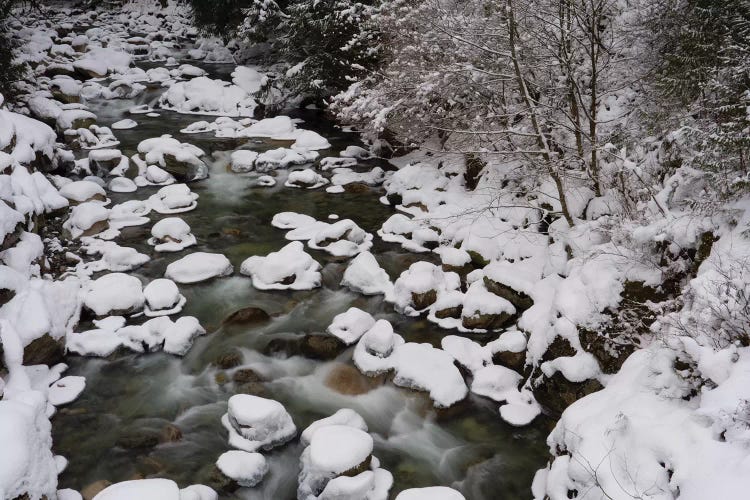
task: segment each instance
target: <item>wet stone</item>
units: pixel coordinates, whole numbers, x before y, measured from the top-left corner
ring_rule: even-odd
[[[270,315],[262,309],[257,307],[247,307],[236,311],[231,314],[224,320],[224,324],[252,324],[270,321]]]
[[[303,339],[301,347],[302,353],[307,357],[317,359],[333,359],[346,349],[346,345],[338,339],[334,337],[325,335],[306,335]]]
[[[243,358],[242,353],[237,349],[229,349],[220,354],[213,362],[214,365],[222,369],[229,369],[233,368],[242,364]]]

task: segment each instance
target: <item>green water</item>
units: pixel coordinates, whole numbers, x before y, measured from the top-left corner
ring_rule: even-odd
[[[318,361],[295,355],[293,346],[303,335],[324,332],[334,316],[354,305],[390,322],[407,341],[438,343],[448,333],[423,320],[399,316],[379,297],[365,297],[338,286],[347,262],[310,250],[323,267],[323,287],[312,291],[270,293],[254,289],[249,278],[239,275],[192,285],[179,285],[188,302],[182,314],[196,316],[209,333],[198,340],[184,359],[162,354],[117,354],[108,359],[69,357],[70,374],[87,376],[87,388],[79,399],[61,410],[53,420],[55,452],[70,459],[68,469],[60,476],[61,486],[80,489],[98,480],[120,481],[138,477],[169,477],[180,484],[207,483],[216,458],[230,447],[219,417],[226,411],[226,400],[239,390],[233,382],[217,383],[222,377],[231,379],[232,369],[223,374],[211,362],[233,347],[243,352],[243,367],[252,368],[266,380],[256,388],[285,405],[299,429],[346,406],[361,413],[375,436],[375,454],[394,476],[393,496],[406,487],[446,485],[460,489],[469,500],[528,499],[533,472],[546,464],[547,451],[544,441],[550,423],[541,418],[526,428],[513,428],[500,419],[496,402],[474,396],[452,409],[436,411],[425,395],[396,387],[387,380],[369,381],[351,371],[351,348],[332,361]],[[150,226],[163,216],[152,212],[149,225],[124,231],[120,243],[151,255],[152,260],[134,272],[145,281],[162,276],[167,264],[193,251],[219,252],[228,256],[238,272],[240,262],[252,255],[262,255],[286,245],[284,232],[269,225],[274,213],[291,210],[325,220],[330,213],[351,219],[372,233],[394,212],[379,202],[380,191],[361,194],[328,194],[321,190],[288,189],[278,184],[273,188],[253,188],[253,175],[227,172],[228,144],[207,134],[187,135],[178,132],[188,124],[208,117],[160,111],[160,117],[132,116],[140,124],[136,129],[115,131],[124,154],[132,154],[141,140],[167,133],[206,150],[211,176],[190,186],[200,196],[197,209],[180,215],[191,227],[199,244],[176,254],[157,254],[146,243]],[[257,488],[241,489],[228,498],[288,500],[295,498],[301,448],[296,441],[267,454],[272,471]],[[431,257],[407,253],[395,245],[383,243],[376,237],[373,253],[393,279],[416,260]],[[302,127],[318,131],[332,142],[331,155],[358,141],[355,135],[343,132],[316,112],[304,112]],[[154,103],[160,91],[152,90],[135,100],[95,102],[89,104],[104,126],[126,117],[125,111],[134,104]],[[180,441],[136,449],[120,447],[121,438],[159,433],[169,423],[183,431]],[[273,316],[270,322],[256,326],[221,326],[230,313],[246,306],[260,307]],[[345,395],[325,383],[331,370],[344,370],[353,381],[370,389],[361,395]],[[140,188],[136,193],[112,195],[114,204],[130,198],[147,199],[157,188]],[[260,150],[278,146],[255,141],[241,147]],[[211,73],[227,75],[227,65],[215,65]]]

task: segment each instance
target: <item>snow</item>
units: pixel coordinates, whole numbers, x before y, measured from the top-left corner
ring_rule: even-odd
[[[350,219],[343,219],[331,224],[319,223],[319,229],[308,242],[310,248],[325,251],[336,257],[350,257],[367,250],[372,247],[372,235],[366,232]]]
[[[296,436],[296,428],[290,416],[282,405],[276,401],[256,396],[244,394],[236,394],[229,399],[227,412],[222,418],[222,423],[229,432],[229,444],[234,447],[252,453],[261,448],[267,450],[284,444]]]
[[[464,496],[457,491],[447,487],[439,486],[433,486],[435,487],[413,488],[404,490],[396,496],[396,500],[465,500]]]
[[[389,298],[393,292],[393,285],[387,273],[382,269],[373,255],[369,252],[365,251],[356,256],[350,263],[344,273],[341,284],[357,292],[367,295],[385,294]]]
[[[135,192],[137,189],[137,185],[131,179],[123,177],[116,177],[111,179],[108,186],[108,189],[113,192],[120,193],[126,193]]]
[[[320,150],[327,149],[331,147],[330,143],[326,139],[316,132],[307,130],[303,130],[296,136],[296,140],[292,145],[292,149],[296,150],[307,151]]]
[[[403,338],[394,332],[391,324],[386,320],[381,319],[376,322],[360,339],[355,348],[353,359],[355,365],[359,370],[368,375],[372,376],[389,371],[394,368],[395,358],[392,357],[395,346],[405,343]]]
[[[200,76],[184,82],[178,82],[170,86],[160,98],[159,103],[162,108],[176,111],[180,113],[220,115],[235,117],[240,116],[247,116],[252,117],[257,104],[254,98],[244,89],[240,86],[219,80],[215,80],[204,76]]]
[[[321,282],[321,276],[319,272],[320,264],[304,251],[302,243],[295,241],[288,244],[278,251],[272,252],[266,256],[251,256],[241,264],[241,273],[252,277],[253,286],[262,290],[308,290],[320,286]]]
[[[188,143],[182,143],[168,134],[156,138],[152,138],[141,141],[138,146],[138,151],[142,156],[145,163],[149,166],[157,166],[163,168],[168,166],[168,157],[172,157],[173,161],[180,165],[188,165],[192,169],[185,175],[191,177],[187,180],[198,180],[208,177],[208,169],[204,162],[199,158],[206,154],[199,148]],[[160,183],[166,182],[165,178]]]
[[[78,238],[86,232],[92,229],[95,224],[107,221],[109,217],[109,210],[97,202],[85,202],[73,207],[68,220],[64,223],[63,227],[68,230],[73,238]]]
[[[218,277],[227,276],[233,274],[233,267],[230,262],[224,255],[220,254],[201,252],[195,252],[184,257],[168,265],[164,276],[178,283],[194,283]]]
[[[179,289],[173,281],[164,278],[152,280],[144,289],[143,292],[145,300],[144,314],[149,317],[177,314],[181,311],[186,301],[185,297],[179,293]]]
[[[375,325],[375,319],[368,313],[356,307],[351,307],[346,311],[335,316],[332,322],[327,329],[329,333],[348,345],[354,344],[371,328]]]
[[[223,474],[236,481],[241,487],[252,487],[258,485],[269,471],[269,467],[264,456],[259,453],[253,453],[237,450],[231,450],[222,454],[217,461],[216,465]]]
[[[330,416],[316,421],[311,424],[301,433],[300,440],[303,445],[309,445],[314,434],[318,430],[323,427],[332,425],[345,426],[367,432],[368,428],[362,416],[352,409],[346,408],[342,408]]]
[[[268,150],[260,154],[255,161],[255,170],[259,172],[266,172],[295,165],[300,165],[313,162],[318,157],[318,153],[314,151],[297,151],[287,148],[281,147],[274,149]],[[306,183],[306,186],[318,183],[324,184],[328,182],[320,176],[309,174],[295,174],[294,182]],[[300,187],[298,186],[287,186],[290,187]]]
[[[141,309],[145,300],[140,280],[136,277],[122,273],[109,273],[91,282],[83,300],[84,305],[91,310],[98,316],[105,316],[116,311],[133,312]]]
[[[339,474],[343,473],[359,465],[369,457],[373,450],[373,438],[366,432],[356,428],[344,425],[325,425],[315,430],[310,439],[310,466],[318,471]]]
[[[269,79],[254,68],[243,66],[237,66],[231,75],[233,83],[241,88],[249,94],[257,94],[267,83]]]
[[[428,344],[406,343],[396,347],[394,352],[395,360],[395,372],[394,383],[400,386],[418,390],[427,390],[436,407],[448,407],[465,398],[468,392],[463,377],[453,362],[453,358],[447,353]]]
[[[216,500],[216,493],[208,487],[201,485],[193,485],[181,490],[175,482],[168,479],[154,478],[125,481],[113,484],[104,489],[93,498],[97,500],[131,500],[135,499],[184,500]]]
[[[247,150],[232,151],[230,163],[232,171],[237,172],[245,172],[253,170],[255,162],[260,154],[256,152]]]
[[[122,119],[111,124],[110,128],[114,130],[125,130],[134,128],[139,124],[135,120],[129,119]]]
[[[186,212],[195,209],[197,204],[198,195],[192,192],[188,186],[184,184],[175,184],[170,186],[166,186],[162,188],[155,194],[148,198],[149,204],[156,212],[163,214],[173,214]]]
[[[89,181],[83,180],[69,183],[59,189],[59,193],[70,201],[74,201],[78,203],[82,203],[88,201],[95,201],[95,200],[104,202],[106,199],[106,192],[97,184]]]
[[[63,405],[72,402],[81,394],[85,387],[85,377],[79,376],[67,376],[58,380],[49,387],[48,394],[48,400],[52,405],[57,406]]]
[[[191,232],[189,225],[179,218],[175,217],[167,217],[157,222],[151,229],[152,238],[148,239],[149,244],[154,246],[156,251],[161,252],[177,252],[196,244],[196,238]]]
[[[305,169],[291,172],[288,177],[284,185],[287,187],[314,189],[318,188],[330,182],[312,169]]]

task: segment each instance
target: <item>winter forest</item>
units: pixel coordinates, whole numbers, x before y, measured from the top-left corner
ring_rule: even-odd
[[[0,500],[743,500],[750,496],[750,0],[0,0]]]

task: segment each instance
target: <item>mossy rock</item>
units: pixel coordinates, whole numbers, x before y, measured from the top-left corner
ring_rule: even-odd
[[[34,340],[24,348],[23,365],[35,365],[40,364],[53,365],[62,361],[64,356],[64,342],[62,339],[58,340],[54,339],[49,334],[46,334]]]
[[[517,310],[519,312],[529,309],[533,304],[533,299],[523,292],[518,291],[505,284],[496,282],[485,276],[484,279],[484,283],[487,290],[496,295],[510,302]]]
[[[437,290],[430,290],[423,293],[412,292],[411,296],[414,309],[418,310],[422,310],[427,308],[431,305],[436,302],[437,298]]]
[[[309,358],[326,360],[335,358],[344,350],[346,349],[346,345],[338,339],[334,337],[326,335],[306,335],[303,339],[301,345],[301,350],[302,354]]]
[[[505,312],[498,314],[479,314],[471,316],[466,316],[462,318],[462,325],[464,328],[471,329],[493,330],[501,328],[508,324],[512,320],[513,316]]]
[[[553,417],[558,417],[569,406],[576,401],[592,393],[604,388],[597,380],[587,380],[583,382],[569,382],[561,373],[557,372],[551,377],[544,377],[539,385],[535,386],[533,391],[535,398],[542,407],[545,413]]]
[[[270,316],[267,312],[260,308],[252,306],[240,309],[230,314],[223,322],[225,324],[238,325],[242,325],[262,323],[266,322],[270,320]]]
[[[243,360],[243,355],[239,350],[235,348],[227,349],[214,359],[213,364],[218,367],[222,369],[230,369],[238,366],[242,364]]]

